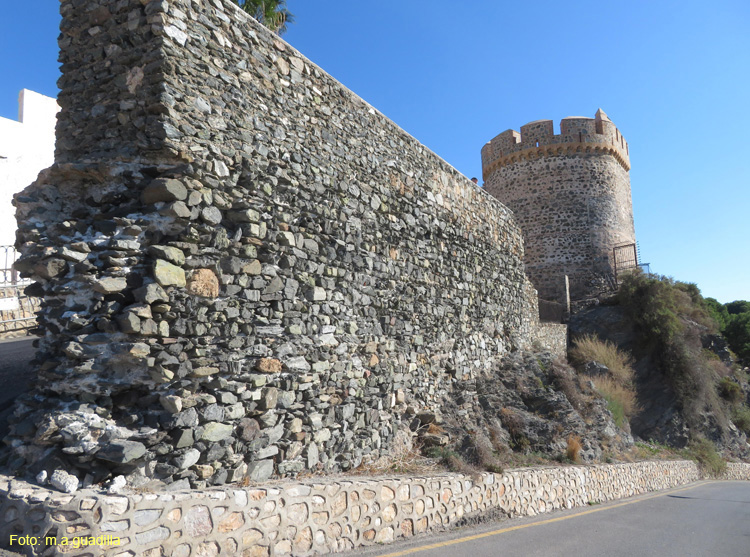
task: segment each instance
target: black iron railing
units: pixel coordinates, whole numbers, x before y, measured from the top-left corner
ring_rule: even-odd
[[[24,292],[25,288],[31,284],[31,280],[20,278],[18,273],[12,266],[18,257],[18,253],[13,246],[0,246],[0,335],[24,331],[36,327],[36,312],[39,308],[39,299],[27,296]]]

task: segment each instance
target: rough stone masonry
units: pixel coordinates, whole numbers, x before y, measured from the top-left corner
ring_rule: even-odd
[[[64,490],[124,474],[135,487],[156,479],[179,487],[219,485],[249,476],[253,481],[310,470],[346,470],[386,451],[398,431],[403,413],[434,409],[456,380],[485,372],[506,351],[530,346],[537,334],[536,294],[524,274],[522,238],[511,212],[227,0],[62,0],[60,106],[56,163],[18,197],[20,271],[36,280],[35,294],[43,296],[36,390],[18,402],[3,458],[9,470],[51,474]],[[560,347],[564,326],[543,333]]]
[[[615,274],[614,247],[636,244],[629,174],[630,166],[628,144],[617,128],[600,108],[594,118],[570,117],[560,121],[560,134],[555,134],[552,120],[541,120],[521,126],[521,132],[507,130],[488,142],[482,149],[482,163],[486,190],[510,208],[523,231],[526,250],[525,258],[527,275],[544,299],[566,302],[565,276],[569,277],[570,297],[575,300],[594,297],[610,288],[605,277]]]

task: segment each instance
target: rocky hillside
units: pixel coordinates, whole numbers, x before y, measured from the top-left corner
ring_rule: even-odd
[[[583,309],[570,317],[570,339],[593,335],[604,341],[611,341],[624,352],[632,355],[638,409],[630,419],[631,432],[637,437],[680,448],[697,439],[707,439],[716,445],[725,456],[744,458],[750,457],[750,446],[747,442],[749,387],[746,371],[735,362],[704,301],[695,285],[641,275],[634,275],[625,281],[617,296],[600,305]]]
[[[689,454],[717,449],[726,458],[750,459],[750,396],[749,369],[741,367],[720,333],[710,301],[706,303],[696,286],[664,278],[635,274],[625,279],[617,295],[577,310],[569,319],[572,365],[547,353],[515,352],[500,360],[490,373],[477,380],[458,383],[444,402],[441,414],[421,413],[409,420],[425,453],[441,457],[451,467],[465,472],[472,468],[493,470],[504,465],[531,464],[552,460],[599,461],[623,458],[642,458],[633,439],[657,443],[677,450],[690,447]],[[592,356],[597,350],[580,350],[585,339],[602,351],[602,359]]]
[[[602,460],[628,449],[634,443],[629,433],[617,427],[603,397],[597,393],[590,381],[576,373],[567,363],[547,353],[519,352],[512,353],[499,362],[489,374],[477,380],[460,382],[446,400],[441,414],[425,413],[414,416],[410,426],[417,434],[424,451],[434,456],[443,456],[449,466],[460,469],[496,470],[504,465],[518,463],[517,455],[533,455],[548,460],[593,462]]]

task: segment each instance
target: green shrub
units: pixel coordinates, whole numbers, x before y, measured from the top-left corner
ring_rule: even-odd
[[[729,318],[725,327],[723,333],[732,351],[742,360],[746,362],[750,362],[750,312],[738,313],[734,314],[730,313]]]
[[[443,447],[431,447],[427,452],[428,457],[437,459],[451,471],[467,475],[474,475],[477,473],[477,469],[466,462],[460,454],[449,448]]]
[[[736,315],[746,313],[750,313],[750,302],[743,300],[736,300],[725,305],[728,313],[732,315]]]
[[[745,405],[739,405],[734,408],[732,414],[732,420],[736,427],[743,431],[745,434],[750,436],[750,409]]]
[[[677,301],[677,295],[672,282],[667,279],[652,278],[639,273],[632,273],[625,276],[618,292],[618,298],[634,322],[642,331],[642,337],[651,343],[668,342],[682,330],[682,324],[676,313]]]
[[[718,387],[718,391],[721,397],[733,404],[738,404],[744,401],[745,397],[744,393],[739,385],[726,376],[720,380]]]
[[[591,379],[597,390],[607,401],[608,405],[608,409],[612,414],[614,420],[618,427],[623,428],[631,417],[636,413],[637,409],[636,396],[634,390],[625,386],[621,385],[612,379],[605,377],[596,377]]]
[[[688,444],[687,453],[689,457],[697,462],[703,474],[710,477],[719,477],[726,471],[726,461],[720,456],[711,442],[704,438],[695,438]]]
[[[719,326],[711,314],[710,307],[701,296],[698,288],[695,284],[676,281],[671,278],[648,275],[641,273],[631,273],[625,276],[618,292],[618,299],[647,338],[655,342],[668,342],[685,329],[681,318],[687,318],[698,323],[713,332],[719,332]]]
[[[712,298],[706,298],[705,304],[711,314],[719,325],[720,331],[727,341],[731,350],[743,361],[750,364],[750,301],[738,300],[723,305]]]
[[[709,297],[704,300],[706,306],[710,314],[718,324],[720,330],[723,331],[729,319],[729,314],[727,308],[715,299]]]
[[[711,304],[704,301],[697,287],[693,284],[677,282],[670,278],[649,276],[637,272],[624,277],[618,297],[640,334],[640,350],[659,364],[669,378],[676,393],[685,418],[689,426],[697,431],[704,427],[703,415],[712,414],[723,431],[729,426],[729,409],[718,395],[716,385],[720,377],[728,375],[729,371],[721,362],[705,354],[702,347],[701,336],[705,331],[718,332],[719,326],[712,316]]]

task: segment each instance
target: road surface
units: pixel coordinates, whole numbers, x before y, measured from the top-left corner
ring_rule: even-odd
[[[407,555],[437,557],[469,556],[474,557],[546,557],[555,556],[596,557],[604,556],[611,557],[655,556],[662,557],[750,557],[750,482],[712,481],[695,483],[685,487],[575,510],[553,513],[530,519],[516,519],[457,530],[444,534],[433,534],[409,541],[352,552],[347,555],[402,557]]]

